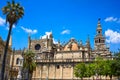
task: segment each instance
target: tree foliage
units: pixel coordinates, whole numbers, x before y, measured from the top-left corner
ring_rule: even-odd
[[[86,77],[90,77],[95,74],[94,69],[95,65],[94,67],[94,64],[87,64],[86,67]]]
[[[17,23],[17,22],[24,14],[24,10],[22,6],[21,7],[19,3],[15,3],[15,2],[16,1],[12,0],[12,3],[8,2],[7,1],[7,5],[2,8],[3,14],[7,15],[6,16],[6,22],[9,22],[11,24]]]
[[[24,54],[24,58],[23,67],[24,69],[28,69],[28,77],[29,79],[27,80],[31,80],[33,71],[36,69],[36,64],[34,59],[35,55],[32,51],[28,51]]]
[[[74,71],[75,76],[81,78],[85,77],[89,77],[97,75],[100,76],[101,79],[101,74],[103,76],[107,76],[105,77],[109,76],[111,80],[112,80],[112,76],[117,76],[119,79],[120,75],[120,51],[117,55],[116,53],[117,57],[116,55],[115,59],[111,60],[105,60],[107,59],[104,60],[103,58],[99,57],[97,57],[95,61],[92,63],[87,64],[83,63],[80,63],[75,66]]]
[[[112,71],[115,73],[113,75],[118,77],[119,79],[120,75],[120,48],[119,50],[116,54],[115,52],[115,58],[111,66],[112,66]]]
[[[81,78],[81,79],[86,76],[86,67],[85,63],[81,63],[81,64],[76,65],[74,69],[74,72],[75,76]]]

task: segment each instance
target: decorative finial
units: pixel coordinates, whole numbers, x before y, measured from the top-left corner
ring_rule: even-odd
[[[60,40],[58,40],[58,43],[60,43]]]
[[[89,33],[88,36],[87,40],[89,43],[90,40]]]
[[[80,40],[80,45],[82,45],[82,40]]]

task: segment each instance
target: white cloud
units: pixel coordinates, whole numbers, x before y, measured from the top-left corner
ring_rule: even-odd
[[[54,44],[58,44],[58,41],[57,40],[53,38],[53,42]]]
[[[34,30],[26,28],[22,26],[21,25],[21,30],[22,28],[25,32],[33,34],[36,34],[38,32],[35,28]]]
[[[5,18],[4,20],[1,16],[0,19],[0,26],[4,26],[5,24]]]
[[[40,38],[44,39],[48,36],[49,39],[49,35],[53,32],[45,32],[45,35],[44,35]]]
[[[109,28],[106,32],[105,30],[105,36],[107,37],[106,42],[111,43],[120,43],[120,33],[116,31],[114,31],[110,29]]]
[[[52,35],[52,32],[45,32],[45,35],[44,35],[39,38],[46,39],[47,37],[48,35],[48,40],[51,33]],[[58,43],[56,39],[53,38],[53,43],[56,44]]]
[[[5,20],[5,18],[4,20],[1,16],[0,19],[0,26],[5,26],[5,22],[6,24]],[[7,25],[6,29],[9,30],[9,23],[7,23],[7,24],[6,27]],[[15,28],[15,25],[11,26],[14,28]]]
[[[63,34],[70,34],[70,30],[66,29],[67,30],[64,30],[60,33]]]
[[[103,21],[108,22],[118,22],[119,20],[119,18],[115,17],[110,16],[112,17],[108,17]]]

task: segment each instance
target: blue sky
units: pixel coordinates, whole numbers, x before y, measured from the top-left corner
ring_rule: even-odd
[[[16,24],[12,30],[12,47],[14,47],[17,49],[22,49],[25,47],[27,47],[28,41],[28,33],[32,33],[31,34],[32,39],[38,39],[48,33],[52,31],[54,37],[54,41],[56,42],[59,40],[60,40],[62,44],[65,40],[66,43],[71,37],[73,37],[77,40],[82,40],[84,44],[86,40],[88,35],[89,35],[92,48],[93,48],[94,44],[94,38],[96,34],[96,30],[97,26],[98,18],[101,18],[101,23],[103,31],[103,33],[106,37],[106,43],[110,45],[110,50],[113,51],[117,51],[120,46],[120,0],[15,0],[16,2],[20,2],[23,7],[24,7],[25,13],[25,14],[22,19],[20,19],[17,25]],[[0,12],[0,35],[4,41],[6,39],[8,32],[8,25],[5,24],[5,14],[4,16],[1,9]],[[0,9],[4,6],[5,6],[7,1],[13,1],[11,0],[1,0],[0,5]]]

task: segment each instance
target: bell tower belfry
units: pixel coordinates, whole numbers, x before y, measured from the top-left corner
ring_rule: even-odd
[[[99,50],[98,49],[100,50],[105,49],[105,38],[102,34],[102,28],[100,23],[100,19],[99,17],[98,22],[96,32],[97,32],[95,37],[94,40],[94,46],[95,50]]]

